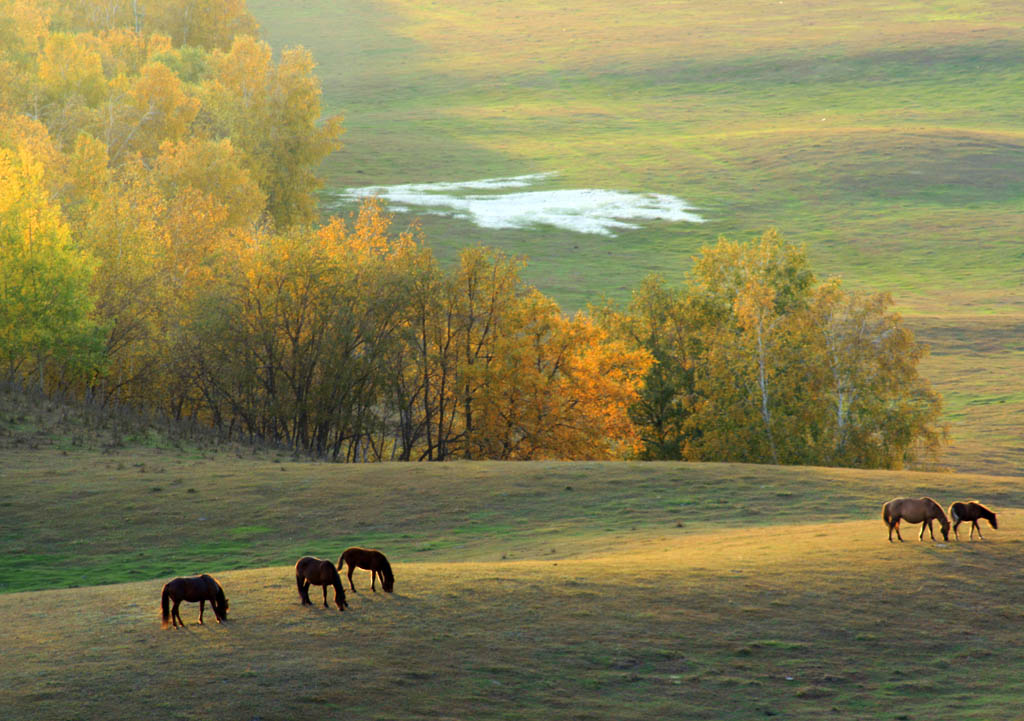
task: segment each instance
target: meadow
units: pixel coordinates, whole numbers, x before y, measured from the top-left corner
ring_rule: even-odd
[[[0,702],[7,717],[22,719],[289,719],[325,715],[359,719],[458,719],[835,718],[844,719],[1005,718],[1014,715],[1022,691],[1024,574],[1021,561],[1024,496],[1019,479],[976,475],[678,463],[486,463],[341,465],[295,462],[286,456],[164,449],[70,450],[5,448],[0,473],[0,620]],[[984,541],[939,542],[917,541],[917,527],[904,526],[905,543],[888,543],[879,508],[884,499],[904,495],[932,495],[943,503],[975,495],[999,511],[999,530],[983,527]],[[376,545],[389,554],[396,576],[395,594],[370,593],[368,573],[356,571],[347,611],[300,605],[291,564],[302,554],[336,557],[351,544]],[[206,571],[219,577],[231,602],[227,623],[198,625],[198,606],[183,603],[184,630],[160,629],[160,586],[171,577]]]
[[[622,302],[649,272],[682,284],[694,253],[721,235],[745,240],[772,226],[805,245],[820,276],[841,275],[848,286],[891,293],[909,325],[933,350],[923,369],[946,399],[954,440],[947,462],[956,470],[1020,474],[1024,453],[1017,421],[1024,411],[1020,338],[1024,337],[1024,256],[1021,252],[1024,185],[1023,7],[1011,1],[893,3],[881,0],[814,0],[695,2],[588,1],[569,5],[540,0],[511,3],[318,0],[251,0],[248,4],[275,48],[303,44],[315,54],[327,112],[345,115],[345,147],[324,163],[324,208],[342,214],[353,206],[336,198],[344,188],[553,173],[547,189],[596,189],[669,194],[689,202],[707,222],[649,222],[609,237],[548,227],[490,230],[456,218],[400,212],[400,223],[419,219],[436,254],[449,261],[466,245],[483,243],[529,259],[526,278],[571,311],[608,297]]]

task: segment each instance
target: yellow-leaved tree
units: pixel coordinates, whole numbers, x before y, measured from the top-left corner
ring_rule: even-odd
[[[631,415],[640,426],[643,442],[640,457],[703,460],[898,468],[915,461],[934,462],[948,434],[940,420],[941,399],[918,373],[918,364],[926,351],[890,310],[888,295],[847,293],[835,278],[820,284],[811,272],[804,249],[771,229],[746,244],[722,239],[696,257],[687,288],[672,292],[656,279],[648,280],[627,311],[605,311],[607,322],[621,337],[650,350],[658,364],[648,373]]]
[[[278,63],[274,62],[271,49],[267,44],[247,36],[236,37],[229,51],[214,51],[209,58],[211,77],[205,82],[203,94],[209,132],[218,137],[230,137],[252,177],[267,196],[267,210],[278,228],[314,221],[316,202],[314,192],[321,184],[314,170],[327,155],[340,147],[341,117],[335,116],[321,121],[320,85],[313,72],[314,63],[309,52],[301,48],[284,50]]]
[[[0,147],[0,360],[6,380],[26,380],[46,389],[48,379],[55,378],[61,382],[90,375],[102,364],[100,331],[89,315],[93,304],[88,290],[93,267],[90,257],[72,247],[69,229],[58,208],[51,201],[43,180],[43,167],[26,148]]]

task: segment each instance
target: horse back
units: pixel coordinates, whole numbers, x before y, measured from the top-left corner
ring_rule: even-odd
[[[312,583],[319,585],[333,584],[336,583],[340,585],[340,578],[333,564],[329,561],[313,557],[302,557],[296,564],[296,575],[304,577]]]
[[[359,547],[350,547],[343,552],[339,561],[339,566],[346,562],[349,566],[355,566],[362,569],[370,570],[381,567],[382,563],[386,564],[386,560],[381,552],[376,549],[370,549]]]
[[[883,517],[888,523],[890,519],[901,519],[911,523],[919,523],[932,518],[946,519],[945,512],[934,499],[927,497],[920,498],[895,498],[886,503],[883,507]]]
[[[996,514],[979,502],[974,500],[965,502],[955,502],[951,507],[950,511],[951,515],[955,512],[959,520],[968,521],[974,521],[983,518],[989,521],[993,528],[997,528]]]
[[[216,580],[206,574],[200,576],[186,577],[178,577],[165,584],[164,592],[177,601],[196,602],[217,597],[217,591],[220,587]]]

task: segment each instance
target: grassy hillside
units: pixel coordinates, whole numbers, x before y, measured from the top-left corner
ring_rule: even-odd
[[[1019,200],[1024,192],[1024,100],[1017,91],[1024,77],[1018,57],[1024,45],[1024,8],[1009,2],[762,2],[587,2],[572,8],[542,0],[510,4],[463,0],[449,3],[391,2],[249,2],[274,45],[304,44],[315,53],[329,111],[346,114],[347,145],[324,169],[330,187],[465,179],[556,171],[563,185],[675,193],[695,203],[711,221],[705,226],[652,227],[608,239],[546,233],[477,231],[468,225],[429,220],[431,242],[442,248],[465,244],[473,235],[529,254],[537,282],[569,306],[581,306],[604,291],[619,296],[652,270],[680,279],[694,250],[720,233],[747,235],[773,225],[809,244],[822,272],[845,274],[852,283],[895,290],[906,307],[930,312],[955,305],[989,313],[1020,310]],[[574,272],[564,271],[565,249],[573,247]]]
[[[457,219],[422,216],[429,241],[448,260],[464,245],[480,242],[529,257],[528,279],[571,310],[606,296],[622,299],[651,271],[681,283],[695,251],[721,234],[744,239],[776,225],[790,238],[807,243],[814,266],[821,275],[841,274],[851,286],[892,292],[912,328],[934,348],[926,372],[947,399],[955,443],[948,461],[960,471],[1024,473],[1024,457],[1013,419],[1024,413],[1024,366],[1020,352],[1024,313],[1021,199],[1024,195],[1024,69],[1024,5],[1007,1],[894,3],[877,0],[830,0],[655,2],[597,0],[572,6],[540,0],[511,3],[458,0],[448,3],[249,0],[268,40],[278,47],[301,44],[314,51],[329,111],[345,114],[346,146],[325,164],[325,205],[340,213],[330,193],[349,186],[463,180],[554,171],[547,187],[608,189],[676,194],[696,205],[708,223],[653,223],[609,238],[554,229],[486,230]]]
[[[12,719],[240,718],[283,719],[329,715],[357,719],[500,718],[615,719],[678,718],[1004,718],[1012,715],[1024,687],[1016,669],[1022,660],[1024,583],[1021,560],[1024,495],[1018,478],[690,464],[492,464],[338,466],[156,452],[68,453],[9,451],[0,470],[2,584],[0,597],[0,644],[8,661],[0,669],[0,703]],[[878,511],[883,500],[901,494],[932,494],[943,502],[976,495],[1000,511],[1000,530],[985,529],[985,542],[919,543],[908,526],[903,544],[889,544]],[[300,607],[290,565],[300,553],[334,557],[349,543],[378,544],[395,563],[396,594],[369,593],[367,573],[358,573],[347,612]],[[231,602],[228,624],[197,626],[197,606],[183,605],[186,631],[160,630],[158,592],[169,576],[202,571],[218,575]]]

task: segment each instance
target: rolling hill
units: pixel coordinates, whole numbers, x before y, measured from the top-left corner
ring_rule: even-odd
[[[7,659],[0,669],[0,702],[11,719],[236,718],[274,720],[325,714],[353,719],[520,718],[592,719],[699,718],[988,718],[1013,716],[1019,696],[1024,584],[1020,557],[1024,500],[1019,479],[968,475],[674,463],[488,463],[339,465],[292,462],[284,458],[122,449],[116,452],[9,451],[0,478],[5,523],[0,538],[0,643]],[[888,543],[879,505],[893,495],[926,493],[943,502],[975,495],[1000,512],[1000,529],[984,528],[985,541],[918,542],[915,527],[904,527],[905,544]],[[291,563],[304,553],[333,559],[349,544],[379,545],[391,557],[397,580],[394,594],[370,593],[368,573],[357,572],[346,612],[299,605]],[[185,631],[160,629],[159,588],[170,576],[215,573],[231,599],[227,624],[197,625],[198,607],[184,603]]]
[[[527,279],[571,311],[607,297],[623,300],[652,271],[681,284],[693,253],[722,234],[743,240],[773,225],[808,247],[813,266],[821,276],[837,274],[851,287],[891,292],[908,323],[933,350],[923,369],[945,397],[954,440],[947,462],[957,470],[1016,474],[1024,470],[1018,419],[1024,410],[1020,340],[1024,335],[1024,310],[1021,199],[1024,195],[1024,67],[1017,61],[1024,46],[1024,9],[1002,1],[907,4],[812,0],[661,3],[599,0],[571,6],[539,0],[510,4],[463,0],[447,3],[253,0],[248,4],[274,46],[304,45],[315,53],[328,112],[345,114],[346,147],[325,163],[324,209],[344,214],[353,204],[339,194],[346,188],[546,175],[537,190],[596,189],[671,195],[691,203],[706,222],[644,221],[610,235],[577,232],[549,225],[489,229],[426,206],[404,206],[400,220],[420,219],[435,253],[449,261],[464,246],[482,242],[528,258]]]

